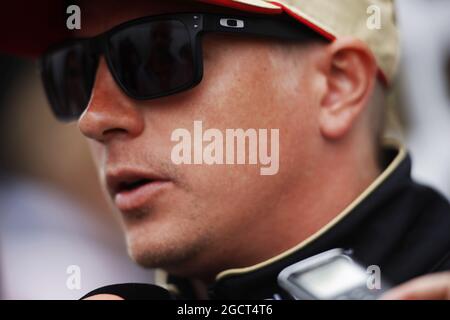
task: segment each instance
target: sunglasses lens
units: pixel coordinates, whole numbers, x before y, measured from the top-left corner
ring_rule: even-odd
[[[193,85],[195,76],[195,70],[192,46],[189,33],[186,27],[180,20],[163,20],[143,23],[120,30],[109,38],[108,47],[110,61],[114,75],[123,89],[132,97],[138,99],[147,99],[165,96],[187,89]]]
[[[49,98],[52,109],[58,119],[65,121],[77,119],[83,112],[88,105],[92,89],[95,79],[97,64],[97,58],[90,56],[82,43],[78,43],[60,50],[56,51],[45,56],[42,62],[42,75],[46,91]]]

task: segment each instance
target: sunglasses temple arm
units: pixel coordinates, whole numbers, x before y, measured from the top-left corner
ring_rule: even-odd
[[[290,40],[305,40],[319,37],[316,33],[304,26],[299,26],[298,22],[294,22],[278,20],[239,16],[215,15],[204,15],[203,20],[203,31],[208,32],[228,33],[241,34],[246,34],[258,36],[272,37]]]

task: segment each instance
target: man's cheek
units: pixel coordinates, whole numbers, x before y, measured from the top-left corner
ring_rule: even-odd
[[[104,161],[104,146],[98,142],[89,139],[87,141],[91,154],[94,163],[99,170],[101,165]]]

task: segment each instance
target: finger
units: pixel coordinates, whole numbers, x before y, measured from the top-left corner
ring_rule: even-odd
[[[444,273],[440,273],[423,276],[412,280],[405,283],[389,291],[381,297],[381,300],[450,300],[450,275],[449,271]]]

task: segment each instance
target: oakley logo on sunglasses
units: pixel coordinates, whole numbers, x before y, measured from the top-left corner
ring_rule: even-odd
[[[235,19],[222,18],[221,20],[220,18],[220,25],[224,27],[231,28],[244,28],[245,24],[243,20]]]

